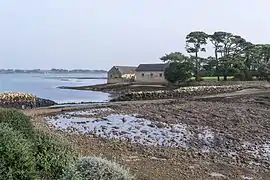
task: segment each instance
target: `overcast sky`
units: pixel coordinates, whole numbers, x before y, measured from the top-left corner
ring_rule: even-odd
[[[152,63],[159,62],[159,58],[166,53],[177,51],[185,52],[185,37],[190,31],[200,30],[210,33],[220,30],[231,32],[242,36],[254,43],[270,43],[270,21],[269,17],[270,1],[266,0],[112,0],[0,0],[0,68],[39,68],[44,69],[53,68],[63,68],[108,69],[113,65],[136,65],[140,63]],[[206,54],[211,55],[212,51]]]

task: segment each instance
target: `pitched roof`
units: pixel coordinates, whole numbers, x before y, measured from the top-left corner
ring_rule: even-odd
[[[146,71],[164,71],[166,66],[166,64],[140,64],[136,69],[137,72]]]
[[[119,70],[121,74],[134,74],[135,72],[136,67],[128,66],[115,66],[115,68]]]

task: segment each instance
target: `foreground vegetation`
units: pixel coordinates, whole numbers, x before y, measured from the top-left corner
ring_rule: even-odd
[[[168,81],[174,83],[180,81],[185,81],[194,76],[197,81],[203,80],[204,76],[216,77],[218,81],[222,75],[225,82],[231,76],[238,80],[252,80],[254,76],[256,78],[270,81],[270,44],[253,44],[240,36],[232,33],[219,31],[212,34],[208,34],[200,31],[195,31],[190,33],[186,37],[186,49],[190,56],[186,56],[180,52],[169,53],[159,59],[169,64],[165,72],[165,76]],[[199,52],[206,52],[206,44],[212,44],[213,48],[212,51],[214,55],[206,58],[199,57]]]
[[[61,136],[53,135],[53,137],[50,133],[43,131],[34,129],[30,117],[26,116],[22,113],[12,109],[0,109],[0,152],[1,156],[0,161],[0,179],[21,179],[29,180],[34,179],[70,179],[74,180],[81,179],[92,179],[122,179],[124,180],[133,178],[127,172],[118,165],[102,159],[92,158],[86,158],[88,163],[83,163],[80,158],[77,162],[76,160],[79,156],[69,143],[66,142]],[[78,164],[83,164],[83,169],[78,166]],[[76,167],[76,171],[73,171],[74,167]]]

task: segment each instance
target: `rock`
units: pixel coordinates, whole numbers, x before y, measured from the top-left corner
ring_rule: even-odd
[[[58,104],[53,101],[45,99],[39,98],[31,94],[19,92],[12,92],[8,93],[0,93],[0,107],[10,108],[27,109],[37,107],[43,107],[55,105]]]
[[[46,107],[56,105],[57,103],[51,100],[47,99],[40,98],[36,98],[35,105],[36,103],[36,107]]]
[[[149,132],[146,130],[141,130],[140,132],[144,134],[147,134]]]
[[[121,95],[111,100],[112,102],[119,101],[123,101],[144,100],[164,99],[179,98],[183,98],[191,96],[197,96],[214,94],[223,93],[233,92],[241,90],[252,87],[251,85],[246,85],[242,84],[244,85],[238,85],[218,86],[202,86],[184,87],[174,90],[153,91],[135,92],[130,92],[125,94],[121,94]]]
[[[164,128],[166,126],[162,123],[158,123],[155,125],[159,128]]]
[[[154,128],[155,126],[156,125],[150,124],[148,124],[148,126]]]

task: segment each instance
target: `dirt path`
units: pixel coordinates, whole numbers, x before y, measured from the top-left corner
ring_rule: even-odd
[[[225,93],[214,95],[202,96],[198,97],[194,97],[195,101],[197,99],[205,99],[221,97],[221,98],[226,97],[244,96],[249,95],[257,95],[262,94],[260,95],[266,94],[270,94],[270,89],[257,89],[253,88],[255,89],[246,89],[239,91],[229,93]]]

